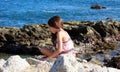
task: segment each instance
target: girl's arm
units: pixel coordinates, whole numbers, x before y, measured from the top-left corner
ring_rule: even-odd
[[[58,53],[61,53],[62,49],[62,36],[61,31],[57,33],[58,45],[58,50],[55,51],[51,56],[47,57],[47,59],[56,57],[60,54]]]

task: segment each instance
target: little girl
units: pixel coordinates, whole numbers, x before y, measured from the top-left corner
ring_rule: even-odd
[[[61,54],[67,54],[65,53],[70,54],[71,54],[75,56],[74,51],[74,47],[73,42],[70,37],[68,33],[63,29],[63,24],[62,19],[58,16],[53,16],[53,17],[49,19],[48,23],[50,32],[52,33],[52,41],[56,49],[53,53],[51,50],[45,48],[41,48],[40,50],[45,56],[46,54],[46,58],[43,60],[47,60],[51,58],[54,58]]]

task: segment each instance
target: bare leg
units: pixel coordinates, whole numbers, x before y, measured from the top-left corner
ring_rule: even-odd
[[[54,53],[50,51],[50,50],[46,48],[42,48],[40,49],[41,53],[42,53],[47,56],[50,56]]]

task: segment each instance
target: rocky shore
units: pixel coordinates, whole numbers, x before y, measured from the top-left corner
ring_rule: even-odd
[[[94,50],[111,49],[115,49],[117,48],[115,44],[111,44],[111,43],[115,43],[120,40],[120,22],[111,19],[107,20],[94,22],[86,21],[75,22],[77,21],[64,22],[64,26],[65,30],[69,33],[74,42],[76,47],[80,47],[82,45],[89,44],[94,46],[93,48]],[[35,24],[31,25],[26,25],[22,28],[8,27],[0,27],[0,51],[4,52],[13,53],[31,53],[39,54],[39,51],[37,49],[41,47],[39,46],[45,46],[49,48],[53,47],[51,41],[51,33],[49,32],[48,25],[46,24]]]
[[[21,57],[17,55],[9,57],[6,61],[4,59],[0,59],[0,72],[120,72],[120,70],[118,69],[113,68],[109,67],[101,66],[88,62],[85,60],[76,59],[75,57],[65,54],[58,56],[57,59],[52,59],[48,61],[40,61],[33,58],[22,59]]]
[[[120,41],[120,22],[110,19],[106,19],[108,20],[96,21],[98,22],[86,21],[74,21],[64,22],[64,26],[65,30],[69,33],[71,37],[74,42],[76,51],[77,51],[77,56],[80,58],[82,58],[87,60],[89,61],[94,60],[92,56],[98,54],[109,54],[109,52],[114,52],[114,53],[117,57],[117,62],[118,62],[120,62],[120,51],[118,48],[118,41]],[[38,48],[45,47],[49,48],[54,49],[54,48],[51,42],[51,33],[49,32],[48,25],[46,24],[34,24],[32,25],[26,25],[22,28],[8,27],[0,27],[0,52],[4,53],[17,54],[26,54],[39,55],[41,54]],[[112,60],[115,59],[111,57],[107,58],[106,55],[104,59],[105,59],[106,63],[102,64],[101,62],[100,64],[108,66],[111,66],[110,62],[111,63],[113,64],[116,63]],[[111,67],[120,68],[120,65],[119,63],[118,63],[119,65],[111,65],[113,66]],[[87,54],[87,58],[86,59],[86,54]],[[84,54],[83,56],[82,54],[82,53]],[[85,57],[83,57],[84,56],[85,54]],[[97,57],[96,55],[95,57]]]

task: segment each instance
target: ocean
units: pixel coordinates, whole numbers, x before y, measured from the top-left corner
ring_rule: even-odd
[[[118,21],[120,21],[120,0],[0,0],[0,26],[5,27],[22,27],[27,24],[40,24],[47,23],[48,19],[53,16],[57,15],[61,17],[63,20],[64,21],[71,21],[73,20],[78,21],[85,20],[94,21],[105,20],[107,18],[112,18]],[[90,8],[93,5],[97,5],[95,4],[99,4],[106,7],[108,9],[94,10]]]

